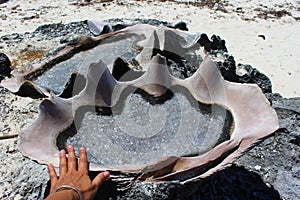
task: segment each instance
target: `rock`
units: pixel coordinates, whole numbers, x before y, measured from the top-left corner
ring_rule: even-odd
[[[247,73],[242,76],[241,76],[238,78],[238,82],[245,83],[254,83],[258,85],[262,90],[265,93],[271,93],[272,91],[272,87],[270,79],[267,76],[260,72],[255,68],[254,68],[250,65],[245,65],[239,64],[239,66],[243,66]]]
[[[4,42],[9,43],[15,43],[19,42],[23,40],[23,36],[22,34],[14,33],[10,35],[5,35],[1,37],[0,38],[0,43]]]
[[[254,68],[250,65],[238,64],[238,66],[237,67],[233,56],[230,56],[225,53],[222,54],[223,60],[218,62],[218,67],[220,70],[223,77],[227,80],[232,82],[247,83],[254,83],[256,84],[262,89],[263,93],[272,93],[272,85],[270,80],[267,76],[260,72],[255,68]],[[237,73],[239,70],[244,72],[238,73]],[[216,56],[220,56],[221,55],[214,55]]]
[[[188,30],[187,26],[185,22],[180,22],[174,25],[175,30],[176,29],[183,30],[184,31],[188,31]]]
[[[4,79],[6,77],[10,77],[11,73],[11,63],[7,55],[3,53],[0,53],[0,81]]]
[[[42,39],[40,40],[48,40],[53,38],[66,36],[70,37],[75,34],[76,35],[89,35],[90,32],[85,21],[81,21],[83,22],[73,22],[66,24],[59,23],[53,24],[49,24],[43,25],[37,28],[33,33],[34,37],[38,37]]]
[[[220,51],[227,52],[227,49],[225,45],[225,40],[221,39],[219,36],[215,35],[212,36],[210,41],[207,35],[203,33],[198,41],[199,44],[204,47],[204,48],[207,52]]]
[[[243,8],[241,7],[237,7],[236,10],[237,13],[243,13]]]
[[[2,20],[6,20],[8,16],[5,14],[1,14],[0,17]]]
[[[0,0],[0,4],[8,2],[8,0]]]
[[[299,199],[300,189],[299,185],[300,181],[299,167],[300,159],[299,153],[300,151],[300,147],[296,139],[300,137],[300,121],[299,104],[300,98],[285,99],[278,95],[274,94],[268,94],[267,96],[269,100],[271,100],[272,104],[276,111],[279,119],[280,128],[275,133],[253,148],[247,153],[235,162],[239,165],[246,166],[247,169],[251,171],[256,171],[262,178],[264,182],[273,186],[279,193],[282,199]],[[260,166],[260,170],[255,169],[257,165]]]
[[[47,169],[46,166],[42,166],[28,159],[25,159],[21,153],[16,150],[16,139],[11,140],[5,140],[5,143],[2,141],[0,141],[1,148],[5,144],[11,149],[14,149],[14,151],[0,151],[0,164],[1,162],[0,171],[0,183],[2,183],[0,189],[0,199],[42,199],[42,195],[48,179]]]

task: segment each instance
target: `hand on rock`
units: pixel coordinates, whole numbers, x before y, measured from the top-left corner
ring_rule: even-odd
[[[56,199],[80,199],[80,197],[76,189],[82,194],[83,200],[89,200],[93,199],[98,189],[102,184],[110,175],[108,171],[103,172],[99,174],[92,180],[88,177],[88,171],[89,167],[88,162],[86,151],[84,147],[80,147],[80,157],[77,163],[73,146],[69,144],[68,149],[68,158],[66,158],[66,152],[63,150],[60,151],[60,161],[59,168],[60,176],[58,177],[54,168],[52,164],[48,164],[48,171],[50,178],[51,184],[50,195],[46,198],[47,200]],[[61,186],[63,186],[62,188],[55,192],[56,189]]]

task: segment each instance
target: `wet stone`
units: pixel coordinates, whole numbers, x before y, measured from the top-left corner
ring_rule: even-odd
[[[126,98],[122,112],[112,109],[112,115],[108,116],[98,115],[94,112],[86,112],[79,128],[80,121],[76,126],[79,129],[76,135],[68,139],[67,144],[73,144],[75,147],[86,146],[89,158],[92,163],[114,166],[114,165],[133,164],[145,164],[156,161],[161,158],[168,156],[196,155],[207,151],[213,148],[216,144],[225,139],[223,129],[225,122],[226,110],[220,107],[201,108],[195,100],[191,101],[183,93],[175,93],[171,99],[160,105],[152,105],[148,102],[139,94],[131,94]]]
[[[37,85],[48,88],[57,93],[62,92],[65,84],[66,80],[68,80],[72,72],[76,71],[82,74],[86,74],[88,67],[91,63],[98,62],[101,60],[107,65],[112,64],[115,58],[120,57],[125,57],[129,60],[133,58],[137,54],[130,49],[132,43],[138,39],[138,37],[134,35],[124,38],[123,36],[115,37],[114,39],[110,39],[104,40],[101,44],[96,47],[89,50],[78,53],[71,58],[56,65],[39,77],[35,82]],[[132,57],[128,57],[129,53],[127,52],[131,52]]]

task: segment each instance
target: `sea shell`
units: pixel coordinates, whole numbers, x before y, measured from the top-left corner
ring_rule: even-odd
[[[18,147],[23,154],[41,163],[52,163],[58,167],[59,153],[56,141],[60,134],[74,123],[74,117],[79,109],[84,106],[95,106],[103,108],[112,108],[117,105],[126,89],[132,87],[139,89],[154,97],[161,97],[174,87],[181,87],[188,91],[196,101],[205,104],[222,106],[230,112],[233,118],[234,127],[230,133],[229,139],[220,143],[203,153],[189,156],[177,156],[157,157],[156,162],[140,164],[125,164],[109,166],[91,163],[90,170],[98,171],[107,170],[123,173],[136,177],[140,180],[155,181],[168,181],[172,180],[186,182],[206,177],[230,164],[235,158],[239,156],[261,139],[269,135],[279,128],[277,116],[259,87],[254,84],[246,84],[234,83],[224,80],[215,63],[207,55],[203,60],[197,71],[192,76],[185,79],[180,79],[173,76],[168,69],[167,59],[176,59],[185,56],[188,51],[194,51],[200,48],[199,41],[201,34],[193,34],[161,26],[157,27],[144,24],[140,24],[93,38],[81,38],[78,43],[72,46],[68,46],[50,59],[54,63],[70,57],[71,53],[78,52],[79,47],[95,46],[105,39],[115,37],[119,35],[134,34],[142,35],[144,39],[134,43],[134,47],[140,53],[136,57],[145,72],[124,81],[118,81],[112,75],[107,65],[102,61],[95,62],[89,65],[85,77],[86,81],[82,89],[67,98],[51,94],[43,88],[39,87],[28,81],[34,89],[44,96],[49,96],[40,105],[40,112],[37,119],[20,133]],[[14,91],[18,91],[24,82],[25,78],[40,72],[36,70],[49,66],[49,59],[46,64],[36,66],[19,76],[15,76],[15,80],[20,79],[14,86],[12,81],[10,87]],[[125,70],[125,74],[134,73],[130,70]],[[100,141],[99,145],[104,144]],[[6,86],[10,85],[6,82]]]

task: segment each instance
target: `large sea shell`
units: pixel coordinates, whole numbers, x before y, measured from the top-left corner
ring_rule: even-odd
[[[77,43],[66,47],[43,62],[21,73],[15,73],[11,80],[1,83],[12,91],[21,93],[22,87],[28,86],[40,96],[44,97],[49,96],[41,103],[39,117],[19,134],[19,149],[25,155],[41,163],[52,163],[58,167],[58,160],[59,150],[57,142],[57,138],[74,124],[74,118],[78,110],[85,106],[114,109],[128,88],[138,89],[150,96],[156,98],[163,97],[175,88],[182,88],[188,92],[197,103],[220,106],[229,111],[233,119],[233,125],[229,132],[229,137],[224,141],[213,143],[204,148],[200,146],[197,153],[186,156],[177,155],[162,157],[157,153],[153,163],[125,163],[110,165],[104,165],[97,163],[91,163],[90,169],[96,171],[109,170],[123,173],[137,177],[141,180],[155,181],[178,180],[183,182],[206,177],[230,164],[235,159],[260,140],[274,132],[278,127],[278,117],[259,87],[254,84],[246,84],[234,83],[224,80],[216,65],[209,56],[205,56],[198,69],[192,76],[184,79],[177,78],[171,74],[167,62],[169,58],[175,61],[185,58],[193,64],[197,64],[188,59],[188,54],[199,50],[201,46],[198,41],[201,37],[201,33],[191,34],[186,32],[162,26],[157,27],[143,24],[139,24],[92,38],[88,37],[80,38]],[[126,68],[121,77],[130,76],[124,79],[116,80],[110,71],[122,71],[122,66],[118,66],[118,62],[112,63],[118,57],[106,58],[110,61],[104,62],[98,59],[89,64],[83,63],[79,64],[89,66],[84,70],[80,88],[67,98],[62,96],[63,91],[59,91],[57,95],[52,94],[44,87],[32,82],[33,77],[38,77],[54,65],[68,59],[83,49],[87,49],[105,44],[115,44],[111,42],[103,43],[103,41],[128,39],[132,35],[138,35],[139,39],[133,42],[132,47],[137,53],[134,59],[145,73],[138,73]],[[76,77],[71,88],[75,89]],[[117,149],[117,144],[115,149],[111,146],[107,151]],[[99,145],[104,145],[105,141],[99,141]]]

